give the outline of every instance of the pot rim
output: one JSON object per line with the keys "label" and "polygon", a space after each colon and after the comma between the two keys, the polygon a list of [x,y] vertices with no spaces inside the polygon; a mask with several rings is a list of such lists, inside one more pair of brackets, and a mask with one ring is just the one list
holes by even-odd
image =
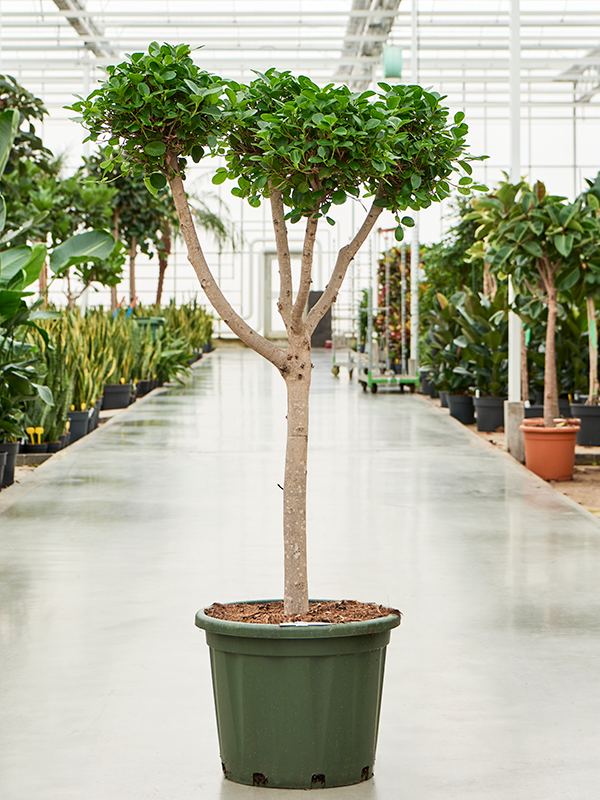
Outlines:
{"label": "pot rim", "polygon": [[[560,434],[577,432],[580,430],[580,426],[576,424],[566,425],[559,427],[555,427],[549,428],[542,425],[528,424],[523,424],[519,426],[521,431],[531,433],[531,432],[535,433],[542,432],[543,434],[552,433],[556,433]],[[528,418],[532,420],[544,419],[542,418]]]}
{"label": "pot rim", "polygon": [[[196,615],[195,622],[196,626],[210,633],[251,638],[274,639],[309,639],[370,635],[390,630],[400,625],[401,618],[394,614],[370,620],[344,623],[323,624],[289,625],[258,624],[217,619],[206,614],[206,607],[199,610]],[[258,604],[274,601],[270,600],[260,600],[244,601]]]}

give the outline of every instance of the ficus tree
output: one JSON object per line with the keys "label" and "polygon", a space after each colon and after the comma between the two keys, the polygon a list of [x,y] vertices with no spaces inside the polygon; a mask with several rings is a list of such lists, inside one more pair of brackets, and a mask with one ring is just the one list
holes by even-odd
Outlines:
{"label": "ficus tree", "polygon": [[600,270],[600,226],[597,215],[597,201],[586,202],[583,196],[570,203],[565,198],[549,194],[540,180],[532,186],[523,181],[513,185],[507,180],[502,182],[494,193],[473,201],[474,210],[470,216],[480,223],[477,232],[478,242],[470,249],[474,256],[484,256],[500,277],[511,276],[517,289],[538,297],[547,306],[544,379],[544,426],[554,428],[554,419],[559,416],[555,339],[559,292],[570,290]]}
{"label": "ficus tree", "polygon": [[[337,297],[349,265],[385,208],[397,215],[408,208],[419,209],[450,195],[449,178],[460,163],[465,173],[471,173],[465,139],[467,127],[460,112],[452,125],[438,95],[413,86],[379,84],[379,90],[353,93],[346,87],[319,87],[309,79],[270,69],[247,85],[225,81],[200,69],[191,58],[190,47],[152,44],[147,53],[136,53],[120,64],[109,68],[107,81],[71,107],[80,114],[92,140],[109,140],[112,159],[134,174],[144,175],[148,187],[159,191],[168,181],[191,263],[212,306],[225,323],[244,342],[276,367],[287,388],[287,438],[283,506],[284,562],[284,610],[287,615],[303,614],[309,609],[306,558],[306,490],[309,396],[311,380],[311,333]],[[237,180],[233,194],[247,199],[254,208],[269,200],[280,271],[279,311],[288,334],[288,347],[281,348],[250,327],[224,296],[205,259],[193,221],[184,186],[187,158],[197,161],[207,152],[225,157],[225,165],[218,168],[214,181]],[[315,239],[320,222],[334,224],[331,208],[362,197],[368,202],[364,219],[350,241],[341,246],[322,296],[309,313],[305,313],[311,282]],[[305,222],[301,275],[294,300],[287,223]],[[397,239],[402,238],[402,225],[412,225],[411,217],[398,218]],[[472,182],[467,174],[460,179],[462,188]]]}

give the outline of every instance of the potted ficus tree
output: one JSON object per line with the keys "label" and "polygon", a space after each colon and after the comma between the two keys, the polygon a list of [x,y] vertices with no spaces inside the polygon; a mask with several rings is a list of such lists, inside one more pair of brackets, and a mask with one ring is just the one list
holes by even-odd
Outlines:
{"label": "potted ficus tree", "polygon": [[[401,210],[422,208],[449,195],[448,179],[459,162],[470,173],[465,142],[467,128],[460,113],[450,125],[439,96],[416,86],[379,86],[379,92],[352,93],[347,87],[319,87],[307,78],[270,70],[247,85],[224,81],[195,66],[188,46],[155,45],[108,69],[108,80],[88,98],[74,104],[93,140],[109,141],[108,159],[137,174],[143,174],[150,190],[158,190],[169,182],[192,267],[217,314],[241,340],[276,367],[287,387],[287,440],[283,504],[284,602],[216,605],[197,613],[197,625],[205,629],[210,647],[222,762],[226,777],[240,783],[292,788],[349,785],[372,775],[385,649],[392,628],[399,624],[399,613],[371,604],[309,602],[306,561],[306,489],[309,393],[311,381],[311,333],[337,297],[348,267],[385,208],[397,215],[397,238],[412,220],[398,217]],[[227,301],[208,266],[198,240],[184,186],[186,158],[198,161],[207,150],[226,159],[215,175],[215,182],[238,179],[233,193],[257,208],[265,198],[270,204],[280,272],[279,310],[289,338],[285,350],[253,330]],[[340,249],[324,293],[307,315],[316,231],[322,222],[333,224],[330,209],[360,195],[369,198],[364,220],[352,239]],[[293,288],[287,225],[305,221],[306,228],[299,285]]]}
{"label": "potted ficus tree", "polygon": [[539,298],[547,308],[544,378],[544,417],[528,419],[522,427],[525,439],[526,465],[542,478],[564,480],[572,477],[578,420],[560,420],[559,415],[555,338],[559,292],[568,290],[586,278],[586,270],[600,263],[600,227],[597,216],[597,208],[581,197],[569,204],[565,198],[548,194],[543,183],[538,181],[533,187],[524,181],[514,184],[504,180],[493,194],[473,201],[473,216],[480,224],[477,235],[480,240],[471,250],[475,255],[486,251],[486,259],[499,274],[511,276],[517,290]]}

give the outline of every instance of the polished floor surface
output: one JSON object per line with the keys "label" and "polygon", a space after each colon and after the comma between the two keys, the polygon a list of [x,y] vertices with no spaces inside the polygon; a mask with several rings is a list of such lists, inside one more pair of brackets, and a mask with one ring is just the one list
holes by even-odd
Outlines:
{"label": "polished floor surface", "polygon": [[[220,770],[206,644],[193,622],[196,608],[214,601],[281,596],[280,514],[285,422],[284,386],[275,369],[245,349],[224,349],[203,360],[186,386],[148,397],[35,472],[32,478],[0,495],[0,798],[4,800],[270,800],[298,793],[243,787],[223,781]],[[311,595],[375,600],[400,608],[405,616],[389,647],[375,780],[355,787],[325,790],[326,796],[346,800],[594,800],[600,797],[600,522],[416,396],[362,393],[344,372],[335,380],[325,352],[314,354],[308,503]]]}

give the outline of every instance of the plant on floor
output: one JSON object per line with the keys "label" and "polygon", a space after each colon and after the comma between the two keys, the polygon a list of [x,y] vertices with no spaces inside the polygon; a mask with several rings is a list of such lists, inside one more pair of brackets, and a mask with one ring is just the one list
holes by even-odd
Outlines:
{"label": "plant on floor", "polygon": [[473,201],[474,211],[469,216],[480,224],[477,233],[478,242],[470,249],[473,256],[484,256],[501,278],[510,275],[516,288],[540,299],[547,307],[544,380],[544,426],[552,428],[559,412],[557,380],[555,339],[559,292],[568,290],[586,279],[586,274],[600,272],[600,224],[597,217],[598,202],[587,202],[582,196],[570,204],[562,197],[548,194],[543,183],[539,182],[532,186],[524,181],[512,185],[508,180],[503,182],[493,194]]}
{"label": "plant on floor", "polygon": [[[306,478],[309,392],[311,379],[310,336],[336,298],[349,265],[385,208],[398,216],[397,240],[402,238],[401,210],[423,208],[450,195],[449,179],[461,159],[464,170],[471,173],[466,150],[464,114],[456,114],[453,127],[438,95],[414,86],[380,84],[378,92],[353,93],[346,87],[319,87],[309,79],[270,69],[247,85],[225,82],[194,65],[188,47],[153,44],[147,53],[137,53],[108,70],[109,78],[100,88],[71,107],[81,115],[93,141],[109,139],[107,156],[135,175],[146,174],[148,185],[158,192],[169,182],[190,259],[209,301],[232,331],[279,370],[286,384],[288,399],[288,429],[284,489],[284,602],[286,615],[303,614],[309,609],[306,567]],[[264,198],[270,201],[281,279],[279,309],[289,337],[286,351],[253,330],[230,305],[211,273],[198,240],[183,183],[188,156],[197,162],[207,150],[225,156],[226,165],[216,170],[215,183],[238,179],[233,193],[258,208]],[[303,316],[310,288],[316,230],[323,219],[332,225],[331,209],[363,194],[371,199],[365,220],[350,242],[340,249],[325,292],[307,316]],[[296,302],[293,298],[287,222],[295,223],[306,220],[301,276]],[[467,175],[459,180],[462,186],[472,183]]]}

